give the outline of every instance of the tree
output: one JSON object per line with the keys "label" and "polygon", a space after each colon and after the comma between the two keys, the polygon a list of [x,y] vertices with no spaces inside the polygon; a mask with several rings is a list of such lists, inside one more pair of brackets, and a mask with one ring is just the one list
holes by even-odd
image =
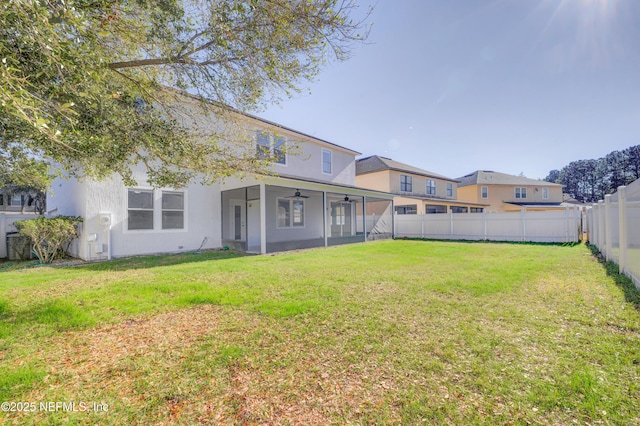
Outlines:
{"label": "tree", "polygon": [[544,180],[548,182],[554,183],[558,183],[559,181],[560,175],[560,171],[556,169],[553,170],[552,169]]}
{"label": "tree", "polygon": [[[0,155],[26,159],[54,161],[73,173],[101,178],[118,172],[128,184],[133,182],[131,168],[140,162],[147,166],[150,183],[157,186],[180,186],[199,176],[209,182],[236,172],[265,172],[266,162],[255,159],[255,149],[237,149],[245,141],[236,133],[235,145],[222,143],[222,136],[229,137],[230,108],[253,110],[301,90],[301,85],[315,76],[326,61],[348,59],[354,42],[365,40],[368,32],[362,21],[355,21],[350,17],[356,10],[355,0],[324,0],[302,1],[278,0],[8,0],[0,6]],[[212,125],[212,113],[220,124]]]}

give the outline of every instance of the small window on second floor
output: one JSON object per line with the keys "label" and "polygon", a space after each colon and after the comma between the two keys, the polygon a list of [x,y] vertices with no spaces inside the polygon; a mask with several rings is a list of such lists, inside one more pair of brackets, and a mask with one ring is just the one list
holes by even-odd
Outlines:
{"label": "small window on second floor", "polygon": [[451,183],[447,183],[447,197],[453,197],[453,184]]}
{"label": "small window on second floor", "polygon": [[400,191],[407,192],[412,192],[412,176],[404,175],[400,175]]}
{"label": "small window on second floor", "polygon": [[330,150],[324,149],[322,151],[322,172],[325,174],[332,174],[332,153]]}
{"label": "small window on second floor", "polygon": [[481,198],[486,199],[488,198],[488,187],[484,186],[482,186],[481,189]]}
{"label": "small window on second floor", "polygon": [[258,131],[256,134],[256,145],[257,157],[260,159],[264,159],[272,157],[274,162],[278,164],[286,165],[286,154],[285,150],[286,146],[286,141],[284,137],[275,136],[263,131]]}
{"label": "small window on second floor", "polygon": [[436,195],[436,184],[435,180],[427,179],[426,184],[426,194],[429,195]]}
{"label": "small window on second floor", "polygon": [[515,190],[515,198],[518,199],[525,199],[527,198],[526,187],[516,187]]}

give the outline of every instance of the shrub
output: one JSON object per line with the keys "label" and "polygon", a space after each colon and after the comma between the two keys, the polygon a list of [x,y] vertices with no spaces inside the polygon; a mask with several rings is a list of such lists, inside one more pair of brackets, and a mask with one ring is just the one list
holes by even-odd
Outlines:
{"label": "shrub", "polygon": [[29,237],[33,245],[33,250],[41,262],[47,264],[60,257],[64,257],[66,251],[73,240],[79,236],[78,225],[84,220],[80,217],[66,216],[59,216],[51,218],[39,217],[35,219],[20,221],[16,221],[15,225],[21,235]]}

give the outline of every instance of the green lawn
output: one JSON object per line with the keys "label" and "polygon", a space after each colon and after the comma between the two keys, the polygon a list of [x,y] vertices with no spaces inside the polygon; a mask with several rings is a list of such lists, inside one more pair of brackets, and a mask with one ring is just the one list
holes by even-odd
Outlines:
{"label": "green lawn", "polygon": [[[207,423],[240,424],[572,424],[640,424],[640,316],[637,293],[628,288],[628,281],[608,273],[584,245],[572,246],[407,241],[394,240],[265,256],[242,256],[231,251],[131,259],[78,267],[25,269],[0,272],[0,401],[35,403],[36,412],[0,412],[0,424],[184,424]],[[74,406],[40,406],[40,402],[75,402]]]}

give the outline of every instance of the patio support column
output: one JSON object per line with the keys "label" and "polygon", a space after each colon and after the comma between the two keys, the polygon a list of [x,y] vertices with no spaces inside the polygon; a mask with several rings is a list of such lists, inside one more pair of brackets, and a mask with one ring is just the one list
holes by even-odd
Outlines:
{"label": "patio support column", "polygon": [[323,191],[323,216],[322,214],[323,219],[324,239],[324,246],[327,247],[328,245],[328,239],[327,212],[327,198],[326,193],[327,192]]}
{"label": "patio support column", "polygon": [[260,254],[266,254],[267,250],[266,232],[266,187],[265,183],[260,183],[259,187],[260,189]]}
{"label": "patio support column", "polygon": [[366,196],[363,196],[363,226],[364,238],[365,242],[368,241],[368,237],[366,228],[367,224],[367,220],[366,203],[367,199]]}

